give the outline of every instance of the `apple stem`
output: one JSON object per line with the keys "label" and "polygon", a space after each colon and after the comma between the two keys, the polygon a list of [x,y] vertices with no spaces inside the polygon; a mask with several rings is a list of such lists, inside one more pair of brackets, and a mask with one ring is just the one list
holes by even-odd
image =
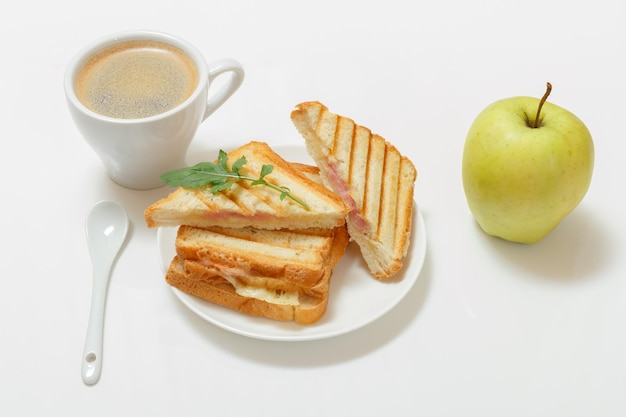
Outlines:
{"label": "apple stem", "polygon": [[551,82],[547,82],[547,86],[546,91],[541,99],[539,103],[538,108],[535,119],[532,125],[532,128],[539,128],[540,113],[544,104],[547,100],[547,99],[551,92],[552,88]]}

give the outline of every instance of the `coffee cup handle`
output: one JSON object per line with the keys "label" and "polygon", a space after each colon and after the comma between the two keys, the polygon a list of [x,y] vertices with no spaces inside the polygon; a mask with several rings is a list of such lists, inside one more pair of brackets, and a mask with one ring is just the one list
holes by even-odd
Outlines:
{"label": "coffee cup handle", "polygon": [[243,68],[240,63],[232,59],[223,59],[209,64],[209,86],[219,76],[226,73],[231,73],[229,80],[214,93],[208,95],[207,104],[203,118],[203,120],[209,116],[223,104],[241,86],[245,74]]}

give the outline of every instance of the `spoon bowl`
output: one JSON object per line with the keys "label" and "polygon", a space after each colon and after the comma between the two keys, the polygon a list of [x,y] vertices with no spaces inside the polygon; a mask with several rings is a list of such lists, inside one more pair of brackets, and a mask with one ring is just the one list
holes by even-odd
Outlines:
{"label": "spoon bowl", "polygon": [[126,211],[119,203],[109,200],[97,202],[89,211],[86,220],[86,235],[93,267],[93,277],[91,306],[86,339],[82,358],[81,373],[84,384],[90,385],[95,384],[100,376],[102,365],[102,353],[104,316],[109,278],[112,266],[127,236],[129,221]]}

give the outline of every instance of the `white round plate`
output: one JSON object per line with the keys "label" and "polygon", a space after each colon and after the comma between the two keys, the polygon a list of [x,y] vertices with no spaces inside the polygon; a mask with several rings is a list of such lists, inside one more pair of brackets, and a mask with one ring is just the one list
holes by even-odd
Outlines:
{"label": "white round plate", "polygon": [[[411,289],[419,276],[424,261],[426,250],[426,234],[424,220],[416,205],[414,205],[413,222],[410,247],[401,270],[393,277],[386,281],[378,281],[369,272],[355,243],[350,243],[345,254],[333,271],[327,310],[320,320],[310,325],[300,325],[293,322],[281,322],[259,317],[250,316],[209,302],[171,287],[174,293],[181,302],[200,317],[217,326],[236,334],[259,339],[279,341],[306,341],[333,337],[350,332],[367,325],[384,315],[399,303]],[[160,264],[165,274],[175,254],[176,227],[158,229],[157,244]],[[272,146],[285,160],[312,163],[304,147],[288,146]]]}

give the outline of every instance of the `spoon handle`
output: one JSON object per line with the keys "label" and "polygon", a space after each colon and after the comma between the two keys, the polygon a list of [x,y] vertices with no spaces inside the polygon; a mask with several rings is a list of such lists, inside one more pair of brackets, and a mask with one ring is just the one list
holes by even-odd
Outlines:
{"label": "spoon handle", "polygon": [[87,333],[83,353],[81,371],[83,382],[88,385],[95,384],[99,379],[102,367],[103,338],[104,316],[108,283],[109,275],[109,270],[98,268],[94,268],[92,295],[90,312]]}

